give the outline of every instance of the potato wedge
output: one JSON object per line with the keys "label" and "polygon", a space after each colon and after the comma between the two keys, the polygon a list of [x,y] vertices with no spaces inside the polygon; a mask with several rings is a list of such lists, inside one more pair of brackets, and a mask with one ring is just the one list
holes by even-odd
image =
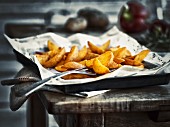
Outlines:
{"label": "potato wedge", "polygon": [[105,74],[110,72],[109,68],[108,68],[101,63],[98,58],[95,58],[93,62],[93,69],[95,73],[100,74]]}
{"label": "potato wedge", "polygon": [[71,49],[66,58],[65,63],[73,61],[78,57],[78,47],[76,46],[72,46]]}
{"label": "potato wedge", "polygon": [[115,58],[125,58],[126,56],[127,51],[126,47],[121,47],[123,48],[119,48],[113,53]]}
{"label": "potato wedge", "polygon": [[84,60],[79,62],[77,63],[79,63],[85,66],[86,66],[86,61],[88,60]]}
{"label": "potato wedge", "polygon": [[88,45],[91,50],[93,53],[101,54],[105,51],[104,50],[90,42],[91,41],[88,41]]}
{"label": "potato wedge", "polygon": [[116,69],[120,67],[120,64],[115,63],[117,62],[112,61],[108,64],[108,68],[111,69]]}
{"label": "potato wedge", "polygon": [[143,61],[145,57],[149,54],[150,50],[143,50],[139,53],[138,53],[134,59],[134,61],[141,62]]}
{"label": "potato wedge", "polygon": [[132,56],[131,52],[127,49],[126,51],[126,55],[124,56],[128,57]]}
{"label": "potato wedge", "polygon": [[112,52],[110,51],[106,51],[105,53],[101,54],[98,58],[98,59],[103,65],[107,67],[110,63],[111,62],[113,61],[114,57]]}
{"label": "potato wedge", "polygon": [[61,77],[66,80],[71,79],[78,79],[91,78],[91,76],[83,74],[71,74]]}
{"label": "potato wedge", "polygon": [[59,66],[64,64],[65,63],[65,59],[64,56],[65,58],[65,54],[62,59],[58,62],[56,66]]}
{"label": "potato wedge", "polygon": [[113,53],[117,51],[119,48],[117,47],[112,47],[107,50],[114,52]]}
{"label": "potato wedge", "polygon": [[59,46],[58,46],[53,42],[50,40],[48,40],[47,45],[47,46],[50,51],[54,50],[58,50]]}
{"label": "potato wedge", "polygon": [[51,58],[55,56],[60,50],[59,49],[57,50],[51,50],[46,53],[50,56],[48,57]]}
{"label": "potato wedge", "polygon": [[88,60],[87,59],[85,64],[87,68],[92,68],[93,67],[93,63],[94,59],[95,58]]}
{"label": "potato wedge", "polygon": [[61,48],[59,53],[58,53],[53,57],[44,63],[43,66],[47,68],[55,67],[56,66],[59,61],[60,63],[60,61],[63,57],[65,53],[65,48]]}
{"label": "potato wedge", "polygon": [[87,53],[87,47],[85,45],[78,53],[78,57],[74,60],[78,62],[84,59]]}
{"label": "potato wedge", "polygon": [[114,62],[117,62],[115,63],[120,64],[124,62],[125,60],[123,58],[119,58],[118,57],[114,58]]}
{"label": "potato wedge", "polygon": [[[110,51],[106,51],[106,52],[102,54],[97,57],[96,58],[98,58],[98,59],[103,65],[107,67],[110,63],[111,62],[113,61],[114,57],[112,52]],[[92,68],[93,66],[93,62],[95,58],[92,58],[94,59],[91,59],[86,61],[86,65],[88,68]]]}
{"label": "potato wedge", "polygon": [[42,66],[47,60],[48,62],[49,56],[48,54],[41,54],[43,55],[39,54],[35,54],[35,55]]}
{"label": "potato wedge", "polygon": [[59,65],[61,66],[56,66],[54,69],[60,72],[64,72],[68,70],[62,66],[64,65]]}
{"label": "potato wedge", "polygon": [[106,42],[101,46],[100,47],[104,52],[108,49],[110,44],[110,40],[109,40]]}
{"label": "potato wedge", "polygon": [[129,65],[133,66],[134,64],[134,60],[133,59],[125,58],[124,57],[125,62],[124,60],[123,64],[128,65]]}
{"label": "potato wedge", "polygon": [[63,67],[67,69],[67,70],[78,69],[84,68],[85,66],[77,62],[68,62],[64,64]]}
{"label": "potato wedge", "polygon": [[141,66],[143,63],[139,61],[135,61],[134,59],[134,63],[133,66]]}
{"label": "potato wedge", "polygon": [[88,52],[85,57],[86,61],[87,60],[98,57],[100,55],[95,53],[89,52]]}
{"label": "potato wedge", "polygon": [[138,66],[142,65],[142,62],[133,60],[134,59],[124,58],[125,60],[125,62],[123,62],[124,64],[134,66]]}

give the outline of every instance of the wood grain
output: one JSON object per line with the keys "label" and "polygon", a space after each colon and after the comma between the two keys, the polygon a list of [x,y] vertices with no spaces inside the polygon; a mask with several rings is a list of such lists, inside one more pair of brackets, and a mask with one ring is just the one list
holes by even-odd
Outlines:
{"label": "wood grain", "polygon": [[[137,88],[129,89],[113,89],[103,94],[89,98],[83,98],[55,92],[48,91],[38,92],[38,94],[47,111],[55,117],[56,121],[60,127],[145,127],[147,124],[147,127],[169,127],[170,125],[170,84],[165,85],[155,86]],[[11,100],[14,111],[19,108],[18,105],[22,105],[24,99],[18,98],[12,96]],[[18,73],[18,75],[26,75],[24,74],[34,75],[38,77],[31,69],[27,68],[25,74],[25,70]],[[16,89],[20,89],[26,85],[31,85],[29,84],[16,85]]]}

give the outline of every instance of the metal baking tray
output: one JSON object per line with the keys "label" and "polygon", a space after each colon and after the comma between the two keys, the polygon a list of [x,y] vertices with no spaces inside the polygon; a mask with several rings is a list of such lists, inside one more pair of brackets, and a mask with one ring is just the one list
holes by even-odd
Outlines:
{"label": "metal baking tray", "polygon": [[[49,86],[45,88],[48,88],[43,90],[50,90],[54,89],[54,91],[57,89],[62,91],[66,93],[71,93],[89,91],[103,90],[112,89],[129,88],[142,87],[158,85],[166,85],[169,83],[170,79],[170,73],[164,73],[160,74],[148,75],[134,76],[118,77],[102,79],[100,80],[88,83],[77,84],[67,85],[46,85]],[[15,49],[14,52],[18,61],[24,65],[22,66],[28,66],[34,68],[35,73],[39,73],[37,65],[33,62],[17,51]]]}
{"label": "metal baking tray", "polygon": [[77,92],[92,91],[101,90],[116,89],[129,88],[142,87],[158,85],[168,85],[168,84],[170,80],[170,73],[165,73],[167,74],[159,74],[151,75],[133,76],[120,77],[112,78],[108,78],[92,82],[88,83],[79,84],[71,85],[57,86],[51,86],[51,88],[53,87],[55,90],[55,88],[60,90],[66,93],[73,93]]}

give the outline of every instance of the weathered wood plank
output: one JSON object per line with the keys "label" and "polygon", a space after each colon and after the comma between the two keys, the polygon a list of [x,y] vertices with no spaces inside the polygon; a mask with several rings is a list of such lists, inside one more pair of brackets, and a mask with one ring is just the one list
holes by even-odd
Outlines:
{"label": "weathered wood plank", "polygon": [[54,114],[65,113],[65,112],[70,113],[91,113],[112,112],[121,112],[148,111],[152,111],[159,110],[161,105],[170,105],[170,85],[163,85],[161,86],[157,86],[141,88],[127,89],[121,89],[113,90],[97,96],[90,98],[85,99],[61,94],[48,92],[44,92],[41,97],[46,104],[46,106],[50,113]]}
{"label": "weathered wood plank", "polygon": [[107,113],[105,116],[105,127],[168,127],[170,126],[170,122],[155,122],[149,119],[147,113],[145,112],[129,112],[127,113]]}
{"label": "weathered wood plank", "polygon": [[65,114],[55,115],[54,117],[56,121],[60,127],[104,127],[104,114],[100,114],[94,113],[96,114]]}
{"label": "weathered wood plank", "polygon": [[115,113],[102,113],[98,114],[94,113],[78,114],[69,114],[55,115],[54,117],[60,127],[147,127],[168,127],[170,126],[170,122],[155,122],[150,119],[149,118],[147,112],[135,112],[121,113],[117,112]]}

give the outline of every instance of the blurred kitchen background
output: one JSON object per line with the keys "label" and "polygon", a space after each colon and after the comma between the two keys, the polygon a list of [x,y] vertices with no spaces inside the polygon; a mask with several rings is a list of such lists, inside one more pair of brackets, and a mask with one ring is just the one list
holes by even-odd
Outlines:
{"label": "blurred kitchen background", "polygon": [[[106,31],[114,25],[117,25],[118,19],[118,14],[121,8],[128,0],[0,0],[0,60],[0,80],[14,77],[14,76],[23,66],[19,63],[18,63],[14,55],[11,47],[8,43],[6,39],[4,38],[4,34],[6,34],[10,37],[15,38],[19,38],[26,37],[43,33],[48,32],[53,32],[65,37],[67,37],[75,32],[69,32],[64,29],[64,25],[68,19],[68,18],[76,16],[77,11],[85,7],[89,7],[98,9],[108,16],[109,21],[109,25],[106,29],[98,30],[93,29],[82,31],[84,33],[95,35],[99,35]],[[19,109],[18,111],[14,112],[10,110],[9,105],[9,97],[10,87],[5,87],[0,85],[0,127],[11,127],[11,125],[14,127],[26,127],[26,104]],[[152,18],[156,17],[156,8],[161,5],[162,1],[163,1],[163,6],[165,18],[169,21],[170,14],[168,8],[170,4],[170,0],[146,0],[142,0],[143,4],[147,2],[147,6],[149,6],[153,14],[154,14]],[[55,127],[57,126],[50,115],[50,127]]]}

